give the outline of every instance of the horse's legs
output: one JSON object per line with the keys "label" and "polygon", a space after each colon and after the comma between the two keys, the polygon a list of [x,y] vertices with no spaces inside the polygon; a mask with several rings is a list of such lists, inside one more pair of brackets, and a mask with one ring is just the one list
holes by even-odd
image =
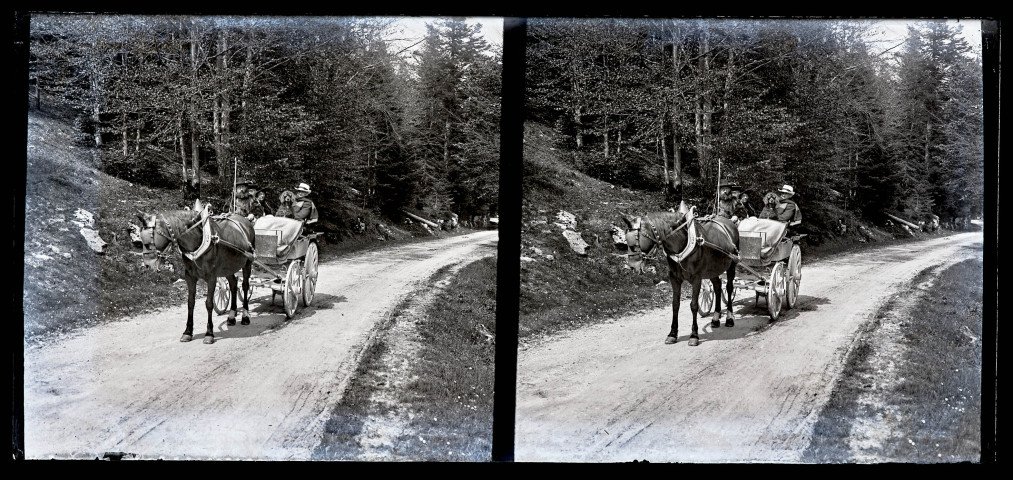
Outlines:
{"label": "horse's legs", "polygon": [[195,306],[196,286],[196,278],[191,279],[188,275],[186,279],[188,291],[188,313],[185,331],[184,332],[180,340],[182,342],[188,342],[192,340],[193,328],[193,314]]}
{"label": "horse's legs", "polygon": [[248,309],[248,305],[250,285],[250,278],[252,267],[252,262],[248,262],[244,265],[243,272],[243,311],[241,323],[244,325],[250,325],[250,318]]}
{"label": "horse's legs", "polygon": [[226,277],[229,284],[231,304],[227,320],[227,325],[232,326],[236,325],[237,299],[236,295],[237,293],[237,279],[235,273]]}
{"label": "horse's legs", "polygon": [[734,327],[734,316],[732,308],[734,291],[734,281],[736,269],[736,265],[734,262],[727,271],[726,274],[727,286],[726,286],[728,309],[725,324],[726,327]]}
{"label": "horse's legs", "polygon": [[680,301],[682,284],[682,280],[671,275],[669,277],[673,292],[672,315],[671,329],[665,341],[666,344],[673,344],[677,342],[678,338],[678,314],[680,306]]}
{"label": "horse's legs", "polygon": [[691,335],[688,344],[691,346],[695,346],[699,345],[698,326],[697,319],[699,308],[698,296],[701,289],[702,281],[699,279],[691,282],[692,286],[691,299],[690,306],[692,317]]}
{"label": "horse's legs", "polygon": [[720,328],[721,304],[722,297],[721,288],[721,280],[719,276],[714,278],[705,280],[702,281],[710,281],[712,285],[712,289],[715,298],[714,309],[712,315],[711,328]]}
{"label": "horse's legs", "polygon": [[[216,278],[212,277],[207,279],[208,291],[205,303],[207,311],[207,328],[203,343],[206,344],[214,344],[213,317],[214,295],[216,284]],[[230,284],[234,285],[236,281],[232,280]],[[234,297],[233,299],[233,312],[234,310]]]}

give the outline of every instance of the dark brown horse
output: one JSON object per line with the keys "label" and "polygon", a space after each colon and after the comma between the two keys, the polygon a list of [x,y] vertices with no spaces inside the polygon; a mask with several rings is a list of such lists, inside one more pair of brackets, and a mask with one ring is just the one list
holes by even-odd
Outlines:
{"label": "dark brown horse", "polygon": [[203,342],[207,344],[214,343],[212,316],[214,294],[218,277],[226,277],[229,283],[231,298],[231,308],[228,319],[228,325],[235,325],[237,309],[237,272],[241,269],[243,273],[243,302],[242,325],[250,324],[248,305],[255,237],[253,224],[243,216],[233,214],[211,217],[203,212],[199,200],[194,210],[167,211],[155,214],[140,213],[139,217],[142,223],[141,237],[143,248],[143,261],[146,266],[157,271],[171,245],[177,245],[181,253],[188,290],[188,313],[186,327],[180,342],[190,342],[193,337],[193,319],[197,280],[204,280],[208,289],[206,304],[208,315],[207,329]]}
{"label": "dark brown horse", "polygon": [[[683,205],[679,212],[664,212],[652,213],[633,219],[623,218],[629,229],[626,234],[628,250],[627,262],[637,273],[642,273],[644,257],[650,254],[660,246],[665,254],[669,269],[669,277],[673,292],[673,310],[671,328],[665,343],[669,344],[676,343],[678,338],[678,315],[683,281],[692,284],[692,290],[690,307],[692,312],[692,330],[688,345],[695,346],[699,344],[697,317],[699,306],[698,298],[703,280],[711,280],[715,294],[715,308],[711,323],[712,328],[720,327],[721,303],[721,288],[720,273],[726,273],[728,299],[733,297],[735,271],[737,262],[738,230],[731,221],[720,217],[697,219],[692,208],[687,208]],[[725,327],[735,326],[731,303],[729,299]]]}

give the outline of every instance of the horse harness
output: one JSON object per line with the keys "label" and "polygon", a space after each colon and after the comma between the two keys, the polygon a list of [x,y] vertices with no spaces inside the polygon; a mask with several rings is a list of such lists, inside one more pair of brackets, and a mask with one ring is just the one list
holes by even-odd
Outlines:
{"label": "horse harness", "polygon": [[[708,241],[703,235],[697,235],[695,227],[700,221],[692,215],[692,210],[684,215],[682,223],[662,238],[659,234],[653,222],[649,222],[650,229],[655,238],[645,235],[654,244],[644,257],[648,257],[671,235],[685,228],[687,229],[687,244],[683,251],[677,254],[670,254],[669,257],[681,267],[682,263],[697,246],[701,246],[713,249],[728,256],[737,262],[739,260],[737,248],[726,226],[713,220],[709,217],[705,217],[702,221],[715,223],[720,226],[722,232],[733,246],[734,251],[730,252],[718,245]],[[638,237],[634,253],[641,253],[639,242],[642,228],[639,224],[636,229]]]}
{"label": "horse harness", "polygon": [[[171,246],[175,245],[178,250],[192,260],[199,256],[199,254],[192,256],[188,255],[195,252],[184,252],[180,246],[178,239],[183,236],[188,234],[196,228],[201,227],[212,217],[204,216],[199,220],[178,235],[175,234],[170,223],[161,218],[161,222],[169,233],[168,237],[157,229],[158,221],[162,214],[157,214],[155,221],[151,226],[146,228],[152,230],[152,239],[157,234],[169,240],[165,247],[154,253],[161,257],[166,257],[165,251]],[[240,247],[232,243],[222,239],[216,234],[212,234],[210,241],[212,245],[223,244],[252,258],[254,255],[251,244],[246,248]],[[228,220],[237,226],[241,230],[241,226],[233,219],[224,214],[217,217]],[[146,252],[141,255],[148,255],[150,252]]]}

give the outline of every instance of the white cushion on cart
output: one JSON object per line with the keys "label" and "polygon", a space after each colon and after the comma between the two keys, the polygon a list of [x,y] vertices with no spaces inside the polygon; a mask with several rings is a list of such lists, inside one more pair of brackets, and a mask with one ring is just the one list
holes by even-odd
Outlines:
{"label": "white cushion on cart", "polygon": [[772,251],[785,236],[787,229],[787,223],[769,219],[763,219],[756,217],[749,217],[740,221],[738,228],[740,236],[745,232],[760,232],[764,233],[764,241],[760,253],[762,258],[768,258]]}
{"label": "white cushion on cart", "polygon": [[279,217],[271,215],[266,215],[257,219],[254,226],[256,231],[267,230],[276,230],[281,232],[281,239],[278,247],[279,253],[287,249],[290,244],[296,240],[303,226],[303,222],[301,221],[285,217]]}

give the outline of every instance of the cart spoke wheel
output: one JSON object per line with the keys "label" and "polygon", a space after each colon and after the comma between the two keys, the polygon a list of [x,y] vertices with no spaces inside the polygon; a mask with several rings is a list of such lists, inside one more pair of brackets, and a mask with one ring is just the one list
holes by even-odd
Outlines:
{"label": "cart spoke wheel", "polygon": [[793,245],[788,261],[786,284],[787,288],[784,309],[792,309],[796,304],[802,274],[801,253],[799,245]]}
{"label": "cart spoke wheel", "polygon": [[230,300],[229,281],[224,277],[218,277],[216,283],[216,288],[214,296],[213,305],[215,313],[219,315],[226,313],[229,309],[230,305]]}
{"label": "cart spoke wheel", "polygon": [[781,312],[786,289],[784,266],[784,262],[777,262],[772,269],[769,280],[767,292],[767,300],[768,312],[772,321],[777,320]]}
{"label": "cart spoke wheel", "polygon": [[301,296],[301,291],[302,281],[300,271],[302,263],[298,260],[293,260],[289,265],[284,284],[284,290],[283,294],[284,300],[284,307],[287,319],[293,318],[297,310],[299,301]]}
{"label": "cart spoke wheel", "polygon": [[318,274],[318,248],[316,243],[309,243],[305,257],[305,270],[302,288],[302,297],[304,306],[310,306],[313,300]]}
{"label": "cart spoke wheel", "polygon": [[709,280],[704,280],[702,283],[698,299],[699,305],[699,315],[708,315],[713,311],[715,300],[715,293]]}

